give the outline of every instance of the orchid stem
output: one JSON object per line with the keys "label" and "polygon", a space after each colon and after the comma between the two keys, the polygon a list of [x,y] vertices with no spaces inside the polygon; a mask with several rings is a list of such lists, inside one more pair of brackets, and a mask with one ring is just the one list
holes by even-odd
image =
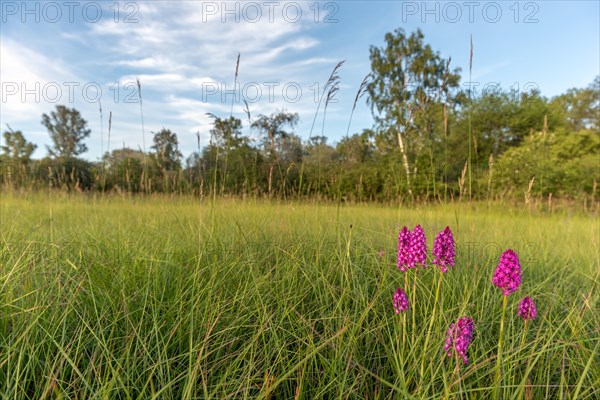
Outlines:
{"label": "orchid stem", "polygon": [[496,381],[493,398],[498,399],[499,392],[501,384],[502,378],[501,369],[501,365],[502,349],[504,329],[505,318],[507,303],[507,297],[509,296],[504,295],[503,298],[502,312],[500,328],[500,333],[498,345],[498,349],[496,367]]}
{"label": "orchid stem", "polygon": [[[434,320],[435,320],[440,289],[442,277],[438,273],[437,285],[433,310],[430,320],[426,337],[425,338],[425,343],[423,349],[423,353],[427,352],[428,348],[428,344]],[[421,376],[423,379],[424,371],[424,366],[425,358],[422,358],[421,369]]]}

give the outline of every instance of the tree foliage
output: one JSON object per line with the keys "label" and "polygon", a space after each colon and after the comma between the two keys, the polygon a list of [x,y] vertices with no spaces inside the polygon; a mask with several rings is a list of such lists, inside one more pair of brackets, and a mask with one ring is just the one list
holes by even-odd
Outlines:
{"label": "tree foliage", "polygon": [[[284,110],[259,115],[244,128],[242,121],[234,116],[222,117],[211,114],[210,143],[202,149],[198,131],[198,149],[183,164],[177,135],[166,127],[155,133],[150,153],[125,148],[113,150],[98,165],[75,157],[88,149],[83,141],[91,134],[86,122],[77,110],[61,106],[42,118],[54,145],[48,149],[52,158],[30,160],[36,145],[28,142],[20,131],[6,130],[2,148],[0,181],[13,186],[142,192],[180,192],[219,195],[263,196],[284,198],[313,196],[340,200],[431,200],[450,199],[464,195],[465,175],[469,166],[469,193],[474,198],[532,195],[595,198],[599,176],[600,76],[588,87],[570,89],[559,97],[547,98],[537,91],[524,92],[496,90],[466,93],[459,88],[460,70],[450,68],[450,59],[444,58],[427,44],[420,29],[408,36],[401,28],[385,35],[384,46],[370,48],[371,80],[363,80],[356,98],[366,91],[375,123],[372,127],[347,135],[337,142],[331,142],[324,131],[317,135],[295,133],[299,120],[298,114]],[[327,98],[339,88],[339,62],[328,84],[331,88]],[[21,166],[15,174],[15,162]]]}
{"label": "tree foliage", "polygon": [[600,172],[598,156],[600,152],[600,137],[597,132],[585,129],[575,132],[562,128],[552,132],[534,132],[526,138],[521,146],[509,148],[500,158],[496,168],[496,177],[494,184],[497,190],[509,190],[519,195],[529,190],[529,183],[533,181],[532,188],[533,193],[544,196],[550,195],[576,197],[584,193],[591,193],[600,179]]}
{"label": "tree foliage", "polygon": [[47,129],[53,143],[53,147],[48,147],[48,151],[51,156],[57,158],[70,158],[81,154],[87,151],[87,146],[82,140],[89,137],[91,130],[87,128],[87,121],[81,117],[79,111],[61,105],[57,105],[56,110],[51,112],[50,115],[42,114],[42,123]]}
{"label": "tree foliage", "polygon": [[164,128],[155,133],[154,132],[152,149],[154,150],[153,156],[156,163],[162,173],[175,171],[181,168],[181,163],[182,153],[179,151],[177,135],[169,129]]}
{"label": "tree foliage", "polygon": [[1,146],[4,156],[14,163],[23,164],[28,164],[31,160],[31,156],[37,147],[34,143],[28,142],[23,135],[21,131],[14,131],[9,127],[3,134],[5,145]]}
{"label": "tree foliage", "polygon": [[566,127],[574,131],[578,131],[582,129],[586,129],[600,131],[600,75],[595,78],[594,82],[586,88],[575,88],[568,90],[565,94],[558,96],[552,100],[552,105],[556,106],[562,113],[566,123]]}
{"label": "tree foliage", "polygon": [[[368,98],[379,132],[388,134],[395,131],[405,135],[409,142],[414,141],[416,136],[429,133],[432,128],[428,116],[431,109],[442,101],[453,103],[456,99],[453,93],[458,86],[460,78],[459,69],[450,70],[450,60],[442,58],[439,52],[435,52],[429,44],[424,44],[424,34],[419,30],[407,36],[402,28],[385,35],[385,46],[381,48],[371,46],[370,53],[372,80],[367,86]],[[394,134],[390,141],[396,140]]]}

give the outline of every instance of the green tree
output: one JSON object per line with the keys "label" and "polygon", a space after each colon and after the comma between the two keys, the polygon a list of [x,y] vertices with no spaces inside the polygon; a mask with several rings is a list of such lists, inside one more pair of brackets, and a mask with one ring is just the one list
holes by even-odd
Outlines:
{"label": "green tree", "polygon": [[596,131],[600,130],[600,75],[595,78],[594,82],[586,88],[576,88],[568,90],[565,94],[556,97],[552,99],[551,104],[559,109],[563,113],[567,126],[570,130],[577,131],[583,129],[595,130]]}
{"label": "green tree", "polygon": [[305,174],[307,185],[311,190],[312,194],[324,195],[335,194],[337,191],[337,186],[332,186],[335,180],[335,177],[338,171],[339,162],[339,156],[335,149],[327,143],[328,139],[324,136],[319,135],[311,137],[305,147],[306,156],[304,158],[305,170]]}
{"label": "green tree", "polygon": [[[472,97],[469,107],[462,107],[455,113],[449,115],[449,124],[447,146],[447,183],[457,189],[456,185],[461,176],[466,161],[470,159],[470,166],[472,174],[476,176],[488,176],[490,165],[490,160],[496,160],[507,150],[521,145],[526,138],[533,133],[545,130],[550,133],[564,125],[563,118],[556,108],[550,105],[549,101],[537,91],[525,92],[505,91],[499,90],[489,90]],[[472,194],[478,194],[487,193],[488,185],[486,180],[481,181],[473,180]],[[470,133],[471,155],[469,159],[469,135]],[[483,186],[476,187],[479,183]]]}
{"label": "green tree", "polygon": [[341,155],[343,163],[344,162],[351,165],[365,162],[373,156],[374,149],[374,145],[371,140],[372,131],[365,129],[362,133],[343,138],[341,141],[337,143],[336,148],[337,152]]}
{"label": "green tree", "polygon": [[163,172],[178,171],[181,167],[181,160],[182,154],[179,150],[177,137],[175,133],[168,129],[163,128],[159,132],[153,133],[153,146],[151,147],[154,151],[154,158],[160,170]]}
{"label": "green tree", "polygon": [[293,130],[299,121],[299,117],[297,113],[289,113],[284,110],[278,110],[269,116],[263,115],[262,114],[251,124],[251,128],[257,130],[263,137],[263,144],[266,151],[267,149],[271,157],[275,157],[277,153],[281,151],[281,145],[284,139],[293,133]]}
{"label": "green tree", "polygon": [[553,194],[560,196],[576,197],[586,193],[592,194],[600,178],[600,167],[598,163],[598,155],[600,151],[600,135],[592,130],[568,131],[562,128],[552,132],[536,132],[528,136],[520,146],[508,149],[499,159],[494,169],[494,185],[497,190],[509,191],[517,195],[527,192],[530,183],[532,183],[531,193],[541,195]]}
{"label": "green tree", "polygon": [[153,133],[153,144],[151,148],[154,152],[150,155],[154,162],[150,164],[155,168],[145,168],[144,173],[150,180],[145,184],[152,185],[157,188],[161,187],[164,192],[167,192],[178,187],[181,182],[181,161],[182,155],[178,147],[178,142],[176,134],[170,130],[163,128],[159,132]]}
{"label": "green tree", "polygon": [[[283,164],[282,155],[284,143],[293,133],[293,128],[297,125],[299,118],[298,114],[294,113],[289,113],[284,110],[278,110],[268,116],[261,114],[250,126],[259,132],[262,137],[265,152],[269,161],[268,192],[271,193],[273,188],[273,170],[277,164],[279,178],[281,185],[285,184],[284,174],[283,170],[287,170],[287,166]],[[287,145],[294,142],[287,141]]]}
{"label": "green tree", "polygon": [[29,170],[29,166],[31,162],[31,156],[37,146],[26,140],[21,131],[14,131],[7,125],[8,129],[3,133],[5,145],[1,146],[3,154],[0,156],[1,174],[1,180],[5,182],[9,182],[16,185],[21,185],[26,182]]}
{"label": "green tree", "polygon": [[23,135],[21,131],[14,131],[9,125],[8,128],[3,134],[5,145],[1,146],[3,152],[6,157],[13,162],[20,164],[28,164],[31,160],[31,156],[37,147],[34,143],[28,142]]}
{"label": "green tree", "polygon": [[53,147],[47,147],[49,153],[52,157],[66,159],[74,157],[87,151],[87,146],[83,143],[83,139],[89,137],[91,131],[87,127],[87,121],[81,117],[79,111],[61,105],[57,105],[56,110],[51,112],[49,117],[46,113],[42,115],[42,124],[46,127],[53,142]]}
{"label": "green tree", "polygon": [[259,163],[258,154],[250,145],[250,138],[242,136],[242,121],[236,117],[222,118],[209,114],[213,119],[213,127],[210,131],[211,138],[210,145],[203,150],[202,160],[203,166],[200,170],[205,171],[206,177],[205,181],[211,186],[215,195],[218,185],[220,185],[219,193],[223,194],[227,190],[235,193],[243,189],[255,190],[258,172],[257,167]]}
{"label": "green tree", "polygon": [[210,131],[211,139],[211,146],[215,146],[219,147],[226,152],[230,148],[234,148],[241,142],[247,141],[247,138],[243,138],[241,131],[242,127],[242,123],[240,119],[234,117],[224,118],[217,117],[211,114],[213,118],[213,127]]}
{"label": "green tree", "polygon": [[144,164],[147,164],[149,156],[142,151],[126,148],[117,149],[105,154],[103,158],[106,168],[107,180],[106,184],[107,188],[112,188],[118,190],[126,190],[130,192],[139,192],[142,186],[142,179],[144,171]]}
{"label": "green tree", "polygon": [[410,192],[410,159],[416,157],[419,142],[431,141],[438,126],[443,126],[443,118],[439,118],[442,100],[449,102],[455,101],[450,89],[458,87],[460,78],[459,69],[449,70],[449,60],[444,59],[428,45],[424,43],[424,34],[419,29],[407,37],[403,29],[399,29],[385,35],[385,47],[379,48],[371,45],[370,54],[372,79],[367,88],[370,103],[378,134],[383,135],[390,148],[396,139],[401,153],[408,187]]}

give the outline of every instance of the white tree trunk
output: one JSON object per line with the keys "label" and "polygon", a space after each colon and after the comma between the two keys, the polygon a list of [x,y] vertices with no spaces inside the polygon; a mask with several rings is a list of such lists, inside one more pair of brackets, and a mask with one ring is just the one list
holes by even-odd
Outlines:
{"label": "white tree trunk", "polygon": [[403,165],[405,170],[408,188],[409,193],[412,195],[412,192],[410,182],[410,170],[408,160],[404,146],[402,135],[400,131],[400,129],[399,128],[397,134],[398,138],[398,142],[403,161]]}

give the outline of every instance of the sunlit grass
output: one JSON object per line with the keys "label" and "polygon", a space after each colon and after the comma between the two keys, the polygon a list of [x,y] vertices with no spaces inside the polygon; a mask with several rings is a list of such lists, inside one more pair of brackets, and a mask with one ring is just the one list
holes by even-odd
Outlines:
{"label": "sunlit grass", "polygon": [[[518,252],[524,272],[522,289],[508,298],[502,353],[501,398],[598,398],[600,323],[598,287],[598,217],[562,213],[550,215],[483,204],[414,207],[352,206],[293,204],[224,200],[213,204],[188,198],[147,197],[125,198],[58,194],[18,195],[3,193],[0,202],[0,392],[7,398],[306,398],[479,398],[492,396],[503,295],[490,282],[501,251],[509,247]],[[450,224],[457,242],[457,265],[442,277],[437,304],[435,295],[440,272],[432,268],[417,270],[415,300],[405,317],[394,313],[392,299],[396,287],[406,287],[411,302],[414,270],[407,271],[410,285],[395,267],[398,230],[404,225],[412,227],[418,223],[424,226],[430,249],[436,232]],[[475,319],[475,335],[469,351],[469,365],[459,365],[443,353],[444,336],[450,324],[464,314]],[[526,327],[516,314],[519,300],[527,295],[535,299],[539,316]]]}

